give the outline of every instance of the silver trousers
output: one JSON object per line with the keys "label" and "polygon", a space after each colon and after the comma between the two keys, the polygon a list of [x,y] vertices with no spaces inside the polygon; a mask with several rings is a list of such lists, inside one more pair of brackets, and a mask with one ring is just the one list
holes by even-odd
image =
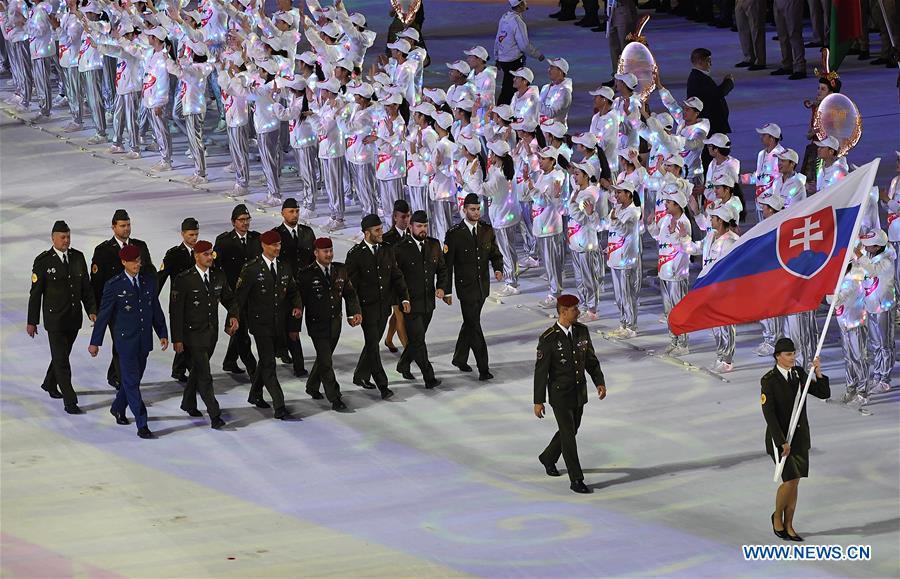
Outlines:
{"label": "silver trousers", "polygon": [[734,324],[726,326],[716,327],[710,329],[716,345],[716,355],[717,361],[722,361],[729,364],[733,363],[733,358],[735,350],[736,333]]}
{"label": "silver trousers", "polygon": [[840,328],[846,376],[846,391],[866,393],[869,375],[869,364],[867,354],[867,328],[865,324],[855,328],[847,329]]}
{"label": "silver trousers", "polygon": [[638,296],[635,290],[636,285],[635,280],[637,273],[637,269],[619,269],[611,268],[614,298],[619,311],[620,326],[637,331],[637,320]]}
{"label": "silver trousers", "polygon": [[598,234],[598,243],[599,251],[596,252],[597,260],[597,271],[596,275],[598,282],[598,292],[602,294],[606,291],[605,279],[607,268],[607,254],[606,250],[608,242],[608,231],[600,231]]}
{"label": "silver trousers", "polygon": [[105,110],[112,110],[114,103],[114,98],[116,94],[116,87],[115,80],[116,76],[117,62],[116,58],[108,56],[102,56],[102,94]]}
{"label": "silver trousers", "polygon": [[895,359],[895,334],[894,311],[890,310],[874,314],[869,312],[867,319],[868,339],[868,348],[872,355],[872,370],[874,382],[884,382],[890,384],[891,373]]}
{"label": "silver trousers", "polygon": [[203,140],[203,132],[204,114],[190,114],[184,117],[187,133],[190,151],[194,159],[195,169],[195,175],[206,177],[206,167],[205,146]]}
{"label": "silver trousers", "polygon": [[376,180],[379,201],[383,212],[383,216],[382,221],[388,226],[390,225],[394,202],[400,199],[404,199],[403,180],[401,178],[388,180]]}
{"label": "silver trousers", "polygon": [[84,98],[83,84],[82,79],[77,66],[63,69],[64,80],[68,104],[73,123],[79,125],[83,124],[84,108],[83,102]]}
{"label": "silver trousers", "polygon": [[[667,316],[675,306],[682,300],[689,290],[689,279],[686,278],[681,280],[671,281],[660,280],[660,289],[663,303],[664,311]],[[688,343],[688,334],[676,335],[670,331],[670,338],[673,345],[681,347],[687,347]]]}
{"label": "silver trousers", "polygon": [[278,167],[279,151],[279,130],[275,130],[263,133],[257,133],[257,139],[258,147],[262,169],[266,180],[268,195],[277,198],[281,198],[280,187],[280,175]]}
{"label": "silver trousers", "polygon": [[104,103],[102,95],[102,79],[103,71],[98,69],[82,72],[83,86],[85,90],[85,94],[89,110],[98,135],[104,137],[107,135],[107,128]]}
{"label": "silver trousers", "polygon": [[431,234],[443,244],[447,232],[452,224],[452,211],[454,207],[454,200],[445,201],[439,200],[433,200],[431,203],[431,209],[429,217]]}
{"label": "silver trousers", "polygon": [[156,143],[159,149],[161,160],[168,163],[172,163],[172,144],[171,135],[168,129],[167,119],[164,107],[158,107],[159,113],[154,109],[149,111],[150,113],[149,119]]}
{"label": "silver trousers", "polygon": [[555,235],[537,238],[537,242],[542,262],[548,277],[550,295],[556,297],[560,295],[563,284],[563,272],[565,252],[565,247],[564,242],[565,238],[564,234],[560,233]]}
{"label": "silver trousers", "polygon": [[785,317],[781,316],[778,317],[759,320],[762,327],[763,342],[773,346],[778,339],[784,336],[784,329]]}
{"label": "silver trousers", "polygon": [[123,137],[126,126],[129,134],[129,150],[135,152],[140,152],[138,129],[138,111],[141,95],[140,91],[126,94],[117,94],[115,98],[113,117],[114,144],[120,146],[123,144]]}
{"label": "silver trousers", "polygon": [[522,217],[519,227],[523,240],[523,252],[528,256],[535,257],[536,247],[536,239],[533,234],[532,225],[533,221],[531,212],[532,208],[532,202],[528,202],[520,201]]}
{"label": "silver trousers", "polygon": [[360,204],[362,216],[373,214],[377,214],[376,182],[375,173],[376,171],[374,163],[360,164],[349,163],[349,172],[353,188],[356,192],[358,200]]}
{"label": "silver trousers", "polygon": [[12,71],[16,92],[22,99],[22,104],[27,107],[31,101],[34,82],[33,78],[32,61],[30,55],[29,40],[10,43],[9,50],[10,63],[12,67]]}
{"label": "silver trousers", "polygon": [[514,240],[515,232],[515,226],[504,228],[495,228],[494,233],[498,246],[503,258],[503,273],[505,283],[513,287],[518,287],[517,253]]}
{"label": "silver trousers", "polygon": [[235,172],[235,182],[237,186],[249,188],[249,141],[248,126],[245,125],[237,127],[227,127],[228,142],[231,162]]}
{"label": "silver trousers", "polygon": [[599,251],[591,251],[579,252],[571,251],[572,257],[575,280],[581,303],[591,312],[596,313],[599,306],[599,300],[600,286],[597,274],[599,259],[598,257]]}
{"label": "silver trousers", "polygon": [[53,92],[50,73],[53,66],[53,61],[54,57],[33,58],[32,63],[33,79],[37,90],[40,96],[40,114],[49,116],[53,98]]}
{"label": "silver trousers", "polygon": [[[301,194],[301,203],[303,207],[314,212],[316,205],[316,196],[318,189],[316,176],[318,169],[317,147],[303,147],[294,149],[294,153],[297,166],[298,176],[300,180],[302,189]],[[374,166],[373,168],[373,181],[374,179]],[[372,186],[374,189],[374,182]]]}
{"label": "silver trousers", "polygon": [[407,186],[407,194],[410,207],[412,212],[419,210],[427,211],[428,187],[426,186],[419,187]]}
{"label": "silver trousers", "polygon": [[328,159],[320,159],[325,185],[326,194],[328,198],[330,214],[331,219],[338,221],[343,221],[345,211],[344,184],[344,173],[345,157],[337,157]]}
{"label": "silver trousers", "polygon": [[788,315],[785,320],[785,333],[794,343],[796,350],[796,364],[808,369],[812,364],[817,341],[817,327],[814,309],[809,311]]}

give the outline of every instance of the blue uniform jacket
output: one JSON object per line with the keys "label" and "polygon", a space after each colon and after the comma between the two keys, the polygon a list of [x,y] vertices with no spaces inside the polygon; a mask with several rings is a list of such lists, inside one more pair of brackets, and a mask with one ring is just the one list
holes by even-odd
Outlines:
{"label": "blue uniform jacket", "polygon": [[99,313],[92,332],[91,345],[101,346],[107,326],[111,327],[114,344],[121,356],[146,356],[153,348],[153,334],[154,329],[159,339],[168,338],[165,318],[157,296],[157,281],[154,275],[139,274],[140,296],[125,272],[121,272],[106,282],[102,295]]}

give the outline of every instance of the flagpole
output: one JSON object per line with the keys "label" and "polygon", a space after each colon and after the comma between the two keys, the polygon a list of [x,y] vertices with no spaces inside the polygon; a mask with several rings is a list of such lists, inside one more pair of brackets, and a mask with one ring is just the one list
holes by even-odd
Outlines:
{"label": "flagpole", "polygon": [[[853,250],[858,238],[858,233],[869,197],[869,190],[873,184],[869,183],[866,188],[866,194],[863,198],[851,235],[844,260],[832,295],[836,295],[839,291],[849,262],[852,257]],[[804,360],[810,366],[807,370],[807,378],[799,401],[792,414],[786,441],[789,445],[795,432],[814,374],[811,370],[812,361]],[[813,359],[818,358],[823,346],[828,326],[833,316],[836,304],[832,299],[824,325],[819,338]],[[786,462],[782,455],[778,453],[778,458],[773,479],[774,483],[779,481]],[[873,174],[873,181],[881,158],[876,158],[874,167],[869,169]]]}

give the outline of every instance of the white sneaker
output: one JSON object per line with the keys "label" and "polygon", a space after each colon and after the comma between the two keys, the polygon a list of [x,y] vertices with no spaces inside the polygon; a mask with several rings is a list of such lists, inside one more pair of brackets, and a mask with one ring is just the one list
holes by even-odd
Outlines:
{"label": "white sneaker", "polygon": [[850,404],[856,397],[858,393],[854,390],[848,390],[850,391],[845,391],[840,400],[842,404]]}
{"label": "white sneaker", "polygon": [[245,187],[236,184],[227,194],[226,192],[226,197],[234,199],[241,199],[248,194],[248,189]]}
{"label": "white sneaker", "polygon": [[631,339],[637,336],[637,332],[635,330],[628,328],[621,328],[618,337],[621,339]]}
{"label": "white sneaker", "polygon": [[762,342],[754,351],[757,356],[763,357],[770,356],[774,353],[774,346],[766,342]]}
{"label": "white sneaker", "polygon": [[689,348],[685,346],[678,346],[674,344],[670,344],[666,351],[667,355],[674,357],[680,357],[689,354]]}
{"label": "white sneaker", "polygon": [[125,150],[122,146],[115,144],[114,144],[109,147],[108,152],[114,154],[120,154],[125,152]]}
{"label": "white sneaker", "polygon": [[869,404],[869,396],[865,394],[861,393],[857,393],[853,398],[848,404],[857,406],[861,408]]}
{"label": "white sneaker", "polygon": [[144,150],[152,152],[158,152],[159,148],[157,143],[151,140],[151,141],[147,143],[144,147]]}
{"label": "white sneaker", "polygon": [[248,146],[250,147],[254,147],[254,148],[258,147],[258,140],[255,138],[251,138],[248,142]]}
{"label": "white sneaker", "polygon": [[658,318],[657,322],[663,325],[667,325],[668,321],[668,317],[666,313],[662,313]]}
{"label": "white sneaker", "polygon": [[135,151],[130,151],[124,155],[124,158],[127,159],[131,160],[138,159],[141,157],[140,153]]}
{"label": "white sneaker", "polygon": [[581,323],[585,324],[599,320],[599,315],[593,312],[589,311],[585,311],[579,316],[578,321]]}
{"label": "white sneaker", "polygon": [[83,125],[78,124],[74,122],[70,122],[63,127],[63,131],[67,133],[76,132],[83,130]]}
{"label": "white sneaker", "polygon": [[94,145],[108,142],[107,141],[107,136],[95,135],[87,139],[87,144]]}
{"label": "white sneaker", "polygon": [[713,368],[713,371],[719,373],[730,373],[733,369],[733,364],[728,363],[721,361],[717,361]]}
{"label": "white sneaker", "polygon": [[52,106],[59,107],[67,105],[68,101],[66,96],[59,95],[54,98],[52,102]]}
{"label": "white sneaker", "polygon": [[520,290],[516,287],[507,284],[501,289],[494,294],[498,297],[506,297],[520,294]]}
{"label": "white sneaker", "polygon": [[172,170],[172,164],[161,159],[161,161],[154,165],[149,168],[150,172],[163,172]]}
{"label": "white sneaker", "polygon": [[343,220],[331,220],[326,226],[326,230],[330,232],[338,231],[344,229],[345,225]]}
{"label": "white sneaker", "polygon": [[540,266],[540,262],[536,259],[530,256],[522,260],[519,264],[520,269],[526,269],[538,267]]}
{"label": "white sneaker", "polygon": [[553,296],[549,296],[538,303],[538,306],[543,309],[548,309],[555,308],[557,303],[557,298]]}
{"label": "white sneaker", "polygon": [[875,394],[889,392],[891,389],[891,385],[883,381],[879,381],[876,385],[872,386],[869,391],[871,394]]}
{"label": "white sneaker", "polygon": [[190,184],[197,185],[206,184],[208,181],[207,177],[195,174],[187,179]]}
{"label": "white sneaker", "polygon": [[283,201],[280,197],[276,197],[272,195],[267,195],[267,197],[262,201],[257,204],[264,207],[272,207],[276,206],[281,205]]}
{"label": "white sneaker", "polygon": [[224,167],[223,170],[227,173],[232,173],[232,174],[236,172],[233,163],[230,163]]}
{"label": "white sneaker", "polygon": [[215,133],[225,133],[227,129],[227,125],[224,119],[220,119],[215,129],[214,130]]}

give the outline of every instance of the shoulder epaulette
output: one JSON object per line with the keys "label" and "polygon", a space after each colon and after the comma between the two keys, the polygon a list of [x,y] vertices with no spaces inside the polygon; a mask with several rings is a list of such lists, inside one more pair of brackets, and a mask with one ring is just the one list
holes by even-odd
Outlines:
{"label": "shoulder epaulette", "polygon": [[541,335],[541,339],[547,338],[549,337],[556,332],[556,326],[554,323],[554,325],[550,327]]}

